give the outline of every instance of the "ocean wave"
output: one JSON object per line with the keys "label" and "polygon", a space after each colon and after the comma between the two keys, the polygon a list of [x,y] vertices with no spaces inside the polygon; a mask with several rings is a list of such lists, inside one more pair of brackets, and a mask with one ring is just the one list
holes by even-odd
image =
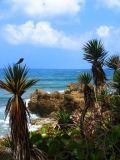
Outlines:
{"label": "ocean wave", "polygon": [[29,104],[30,99],[25,99],[26,107],[28,107],[28,102]]}
{"label": "ocean wave", "polygon": [[29,131],[35,131],[42,127],[42,125],[32,125],[30,124],[28,125]]}
{"label": "ocean wave", "polygon": [[[2,138],[6,135],[9,135],[9,116],[5,119],[7,120],[4,119],[5,115],[4,117],[5,106],[1,106],[0,111],[0,138]],[[36,125],[32,125],[29,121],[28,125],[29,131],[36,131],[37,129],[41,127],[41,126]],[[30,114],[30,118],[31,120],[36,119],[39,117],[35,114]],[[28,104],[30,100],[31,99],[25,99],[26,105],[27,107],[28,105]]]}
{"label": "ocean wave", "polygon": [[[64,93],[64,90],[60,90],[56,92],[63,93]],[[56,91],[47,91],[48,94],[55,92]]]}

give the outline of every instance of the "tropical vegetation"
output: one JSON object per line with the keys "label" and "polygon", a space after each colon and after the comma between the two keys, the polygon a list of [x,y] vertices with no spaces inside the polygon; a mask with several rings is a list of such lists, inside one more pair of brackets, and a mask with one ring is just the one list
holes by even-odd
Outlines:
{"label": "tropical vegetation", "polygon": [[[10,66],[4,71],[5,75],[4,81],[0,81],[0,87],[6,90],[11,93],[13,97],[9,99],[5,112],[6,116],[9,114],[10,122],[11,134],[11,138],[7,138],[2,142],[0,144],[0,150],[3,150],[5,148],[9,148],[13,151],[12,157],[16,160],[29,160],[34,159],[43,160],[47,159],[52,160],[120,160],[120,59],[119,55],[114,55],[109,57],[102,42],[96,39],[87,42],[83,47],[84,55],[83,59],[88,61],[91,65],[91,73],[82,73],[77,77],[78,85],[82,86],[81,90],[78,89],[76,92],[81,94],[82,98],[78,108],[73,109],[73,103],[68,103],[68,101],[72,101],[70,96],[67,94],[63,97],[68,99],[67,103],[61,106],[55,116],[57,123],[54,127],[52,124],[44,125],[36,131],[29,133],[27,125],[27,114],[29,113],[22,98],[23,93],[30,87],[38,81],[36,79],[30,80],[27,78],[28,72],[26,66],[16,65]],[[107,78],[106,73],[104,69],[107,66],[111,70],[113,70],[113,75],[109,81]],[[66,92],[69,93],[68,89]]]}
{"label": "tropical vegetation", "polygon": [[110,56],[106,61],[106,65],[111,69],[113,69],[114,73],[115,75],[115,73],[120,67],[120,56],[118,55],[112,55],[114,56]]}

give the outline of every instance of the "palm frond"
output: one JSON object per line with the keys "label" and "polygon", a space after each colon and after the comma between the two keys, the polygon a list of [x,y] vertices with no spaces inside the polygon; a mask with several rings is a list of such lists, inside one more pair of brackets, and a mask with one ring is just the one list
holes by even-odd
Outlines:
{"label": "palm frond", "polygon": [[6,120],[8,113],[9,115],[11,104],[12,100],[11,102],[12,98],[9,98],[9,99],[6,106],[5,113],[5,118]]}
{"label": "palm frond", "polygon": [[115,71],[120,68],[120,56],[118,55],[114,55],[110,57],[106,60],[106,64],[108,68],[109,66],[109,68],[114,70]]}
{"label": "palm frond", "polygon": [[8,68],[5,68],[4,71],[5,75],[4,76],[5,81],[3,82],[4,81],[0,81],[0,87],[7,90],[9,92],[13,94],[18,94],[22,95],[25,91],[25,90],[29,88],[33,85],[37,83],[40,80],[36,79],[29,80],[27,76],[28,74],[28,70],[29,72],[28,68],[25,67],[27,66],[23,66],[23,67],[19,65],[14,65],[12,66],[8,66]]}
{"label": "palm frond", "polygon": [[81,73],[78,77],[78,81],[83,84],[87,85],[91,82],[92,78],[91,74],[87,73]]}
{"label": "palm frond", "polygon": [[35,148],[32,148],[30,152],[31,152],[31,160],[48,160],[47,155],[39,149],[34,147]]}
{"label": "palm frond", "polygon": [[104,62],[105,57],[106,59],[107,52],[106,52],[102,43],[103,42],[96,40],[98,39],[95,39],[91,40],[84,45],[83,50],[85,52],[84,55],[84,59],[91,63],[99,62],[99,63],[103,64]]}

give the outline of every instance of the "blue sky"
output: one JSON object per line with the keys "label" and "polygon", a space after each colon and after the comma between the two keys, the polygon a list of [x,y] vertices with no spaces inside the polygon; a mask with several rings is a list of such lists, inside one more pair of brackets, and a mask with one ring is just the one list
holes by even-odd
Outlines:
{"label": "blue sky", "polygon": [[25,58],[24,64],[25,63],[31,68],[59,68],[74,69],[89,68],[90,64],[83,60],[83,54],[82,47],[89,39],[97,38],[102,40],[107,51],[109,55],[116,54],[120,54],[120,0],[0,0],[0,56],[0,68],[2,68],[8,64],[16,62],[21,56]]}

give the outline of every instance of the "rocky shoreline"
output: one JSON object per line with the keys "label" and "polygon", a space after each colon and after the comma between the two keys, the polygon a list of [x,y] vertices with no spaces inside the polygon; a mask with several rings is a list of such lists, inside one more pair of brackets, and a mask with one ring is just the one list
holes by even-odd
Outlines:
{"label": "rocky shoreline", "polygon": [[31,121],[31,125],[35,125],[37,129],[41,128],[44,124],[51,124],[54,126],[58,125],[57,124],[57,118],[56,113],[62,108],[67,108],[65,109],[73,113],[73,116],[78,114],[78,118],[79,116],[80,111],[84,106],[84,102],[83,87],[84,86],[79,83],[72,83],[68,85],[66,89],[62,92],[57,91],[49,93],[43,90],[39,89],[30,94],[30,99],[28,103],[28,105],[29,111],[33,114],[35,114],[39,117]]}
{"label": "rocky shoreline", "polygon": [[41,90],[37,89],[37,90],[30,94],[30,100],[28,104],[28,107],[31,113],[33,113],[41,117],[46,118],[54,117],[55,113],[62,107],[68,109],[66,110],[75,111],[77,109],[78,109],[84,105],[83,102],[84,104],[83,96],[84,98],[83,91],[83,86],[81,84],[77,83],[73,83],[69,85],[68,86],[64,91],[63,93],[57,92],[58,91],[54,92],[48,93],[43,90]]}

